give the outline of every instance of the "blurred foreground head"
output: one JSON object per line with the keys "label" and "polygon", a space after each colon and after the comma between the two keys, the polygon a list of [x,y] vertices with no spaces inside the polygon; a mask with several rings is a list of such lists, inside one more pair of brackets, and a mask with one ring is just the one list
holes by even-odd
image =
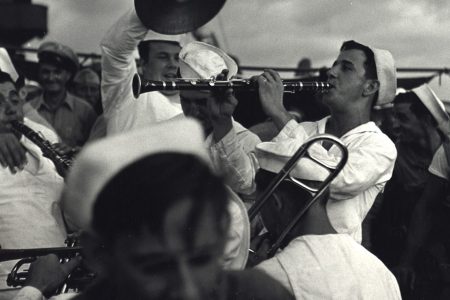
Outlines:
{"label": "blurred foreground head", "polygon": [[221,271],[220,262],[229,223],[227,211],[227,193],[221,179],[212,173],[208,163],[208,157],[203,145],[202,128],[195,122],[189,119],[166,122],[124,135],[114,136],[90,145],[80,153],[68,178],[67,187],[63,195],[62,204],[69,223],[87,231],[84,235],[83,244],[87,251],[86,256],[94,261],[103,281],[111,286],[111,292],[120,299],[205,299],[215,292],[215,286]]}

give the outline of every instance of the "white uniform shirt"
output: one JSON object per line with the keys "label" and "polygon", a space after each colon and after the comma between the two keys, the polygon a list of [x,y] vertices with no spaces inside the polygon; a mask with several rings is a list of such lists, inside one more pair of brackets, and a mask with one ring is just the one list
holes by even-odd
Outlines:
{"label": "white uniform shirt", "polygon": [[137,69],[134,56],[134,52],[138,44],[145,36],[148,30],[142,25],[133,8],[119,19],[117,23],[110,28],[104,37],[101,44],[102,56],[102,80],[101,87],[104,116],[107,126],[107,134],[109,135],[128,131],[134,128],[141,128],[146,125],[172,118],[182,112],[179,96],[170,97],[170,99],[159,92],[153,92],[141,94],[138,99],[135,99],[132,92],[132,78],[137,73]]}
{"label": "white uniform shirt", "polygon": [[[0,168],[0,244],[3,249],[24,248],[57,247],[65,246],[66,233],[59,204],[59,198],[64,182],[63,178],[59,176],[52,161],[42,156],[42,151],[33,142],[22,136],[20,143],[25,147],[27,162],[23,170],[11,175],[9,168]],[[24,123],[37,132],[41,133],[45,138],[53,143],[57,141],[57,135],[44,126],[26,119]],[[0,288],[6,288],[5,277],[14,265],[16,261],[0,262]]]}
{"label": "white uniform shirt", "polygon": [[277,280],[295,295],[296,299],[347,299],[384,299],[388,300],[401,299],[400,291],[396,280],[393,275],[381,261],[346,234],[329,234],[327,235],[306,235],[292,240],[287,247],[278,253],[274,257],[259,264],[256,268],[263,270]]}
{"label": "white uniform shirt", "polygon": [[[46,299],[39,290],[33,287],[29,286],[25,286],[18,292],[12,300],[44,300]],[[52,296],[54,297],[49,298],[49,300],[67,300],[75,298],[78,294],[76,293],[66,293],[68,294],[63,294]]]}
{"label": "white uniform shirt", "polygon": [[[330,186],[330,199],[327,204],[328,216],[332,225],[337,232],[350,234],[356,241],[362,242],[361,224],[379,192],[383,189],[385,184],[391,177],[397,153],[395,146],[391,140],[372,122],[368,122],[349,131],[340,138],[344,145],[348,148],[349,154],[347,163],[341,172],[332,182]],[[258,160],[254,152],[246,151],[236,138],[236,134],[231,131],[219,142],[211,146],[212,157],[215,165],[221,165],[226,174],[229,185],[238,193],[252,193],[255,189],[254,177],[259,167]],[[325,126],[329,116],[319,121],[298,123],[291,119],[272,142],[288,144],[296,149],[310,137],[320,134],[325,133]],[[328,150],[323,149],[325,153],[329,155],[329,161],[340,160],[340,151],[335,145]]]}
{"label": "white uniform shirt", "polygon": [[445,151],[443,146],[441,145],[438,149],[434,155],[431,163],[428,170],[432,174],[443,179],[449,180],[449,175],[450,167],[448,163]]}

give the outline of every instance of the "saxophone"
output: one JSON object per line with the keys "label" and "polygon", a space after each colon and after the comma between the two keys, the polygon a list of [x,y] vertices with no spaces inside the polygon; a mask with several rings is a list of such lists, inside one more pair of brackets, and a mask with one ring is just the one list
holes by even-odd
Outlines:
{"label": "saxophone", "polygon": [[59,154],[49,141],[43,138],[36,132],[32,129],[26,125],[17,121],[9,122],[14,130],[19,133],[22,134],[40,148],[44,156],[51,160],[54,164],[59,174],[64,177],[71,166],[73,161],[73,157],[69,155],[63,155]]}

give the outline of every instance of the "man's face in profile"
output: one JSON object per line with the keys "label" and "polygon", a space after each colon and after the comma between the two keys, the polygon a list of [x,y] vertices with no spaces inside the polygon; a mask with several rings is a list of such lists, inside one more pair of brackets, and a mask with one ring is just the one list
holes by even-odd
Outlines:
{"label": "man's face in profile", "polygon": [[207,299],[216,287],[220,273],[220,259],[223,251],[224,243],[223,239],[217,231],[217,221],[211,208],[207,206],[195,219],[195,223],[191,217],[192,200],[186,199],[175,204],[166,214],[161,234],[155,235],[144,228],[137,234],[122,234],[113,244],[112,257],[107,276],[113,277],[113,284],[117,285],[117,289],[127,299]]}
{"label": "man's face in profile", "polygon": [[8,122],[13,120],[22,121],[23,117],[23,106],[24,102],[19,96],[15,86],[12,82],[8,82],[0,83],[0,122]]}

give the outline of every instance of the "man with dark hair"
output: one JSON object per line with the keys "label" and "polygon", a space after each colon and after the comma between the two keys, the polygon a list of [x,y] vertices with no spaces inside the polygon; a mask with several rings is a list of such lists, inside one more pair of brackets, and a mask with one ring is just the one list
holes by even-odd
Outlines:
{"label": "man with dark hair", "polygon": [[141,22],[133,8],[122,16],[108,31],[101,42],[102,56],[102,79],[101,88],[104,113],[108,135],[143,127],[153,123],[169,119],[182,113],[178,91],[158,91],[141,94],[138,99],[134,98],[132,90],[132,78],[138,71],[133,53],[138,49],[140,59],[141,73],[142,78],[150,80],[172,80],[177,77],[178,65],[178,55],[186,35],[162,35],[147,29]]}
{"label": "man with dark hair", "polygon": [[[43,94],[31,100],[25,105],[24,110],[27,116],[30,111],[37,110],[40,115],[46,120],[46,127],[49,123],[51,128],[56,132],[66,146],[73,148],[78,148],[82,146],[88,138],[92,126],[96,118],[96,114],[93,108],[84,100],[68,92],[68,83],[75,74],[79,66],[78,58],[71,48],[55,42],[45,42],[38,48],[39,68],[39,81],[43,89]],[[31,115],[30,118],[37,122],[41,122]]]}
{"label": "man with dark hair", "polygon": [[[349,233],[356,241],[361,242],[361,223],[372,205],[376,196],[383,188],[386,182],[390,179],[396,156],[396,149],[391,140],[370,120],[372,107],[376,105],[381,105],[392,101],[395,94],[396,80],[394,61],[389,51],[364,46],[353,41],[344,43],[337,59],[328,73],[328,82],[331,87],[323,97],[324,103],[329,107],[331,115],[315,122],[297,123],[283,105],[283,86],[279,74],[269,69],[256,79],[259,86],[259,94],[263,109],[281,131],[270,143],[288,148],[286,155],[291,156],[299,146],[312,136],[322,133],[327,133],[340,137],[349,150],[349,159],[347,165],[331,184],[331,197],[327,204],[327,208],[331,223],[338,233]],[[253,151],[246,153],[236,139],[236,135],[231,126],[231,116],[235,107],[226,101],[217,112],[216,118],[221,121],[214,124],[215,142],[211,149],[217,162],[227,174],[227,181],[234,190],[243,193],[252,193],[255,189],[255,175],[259,167],[259,162]],[[325,155],[335,159],[339,157],[336,147],[331,147],[325,143],[317,148]]]}

